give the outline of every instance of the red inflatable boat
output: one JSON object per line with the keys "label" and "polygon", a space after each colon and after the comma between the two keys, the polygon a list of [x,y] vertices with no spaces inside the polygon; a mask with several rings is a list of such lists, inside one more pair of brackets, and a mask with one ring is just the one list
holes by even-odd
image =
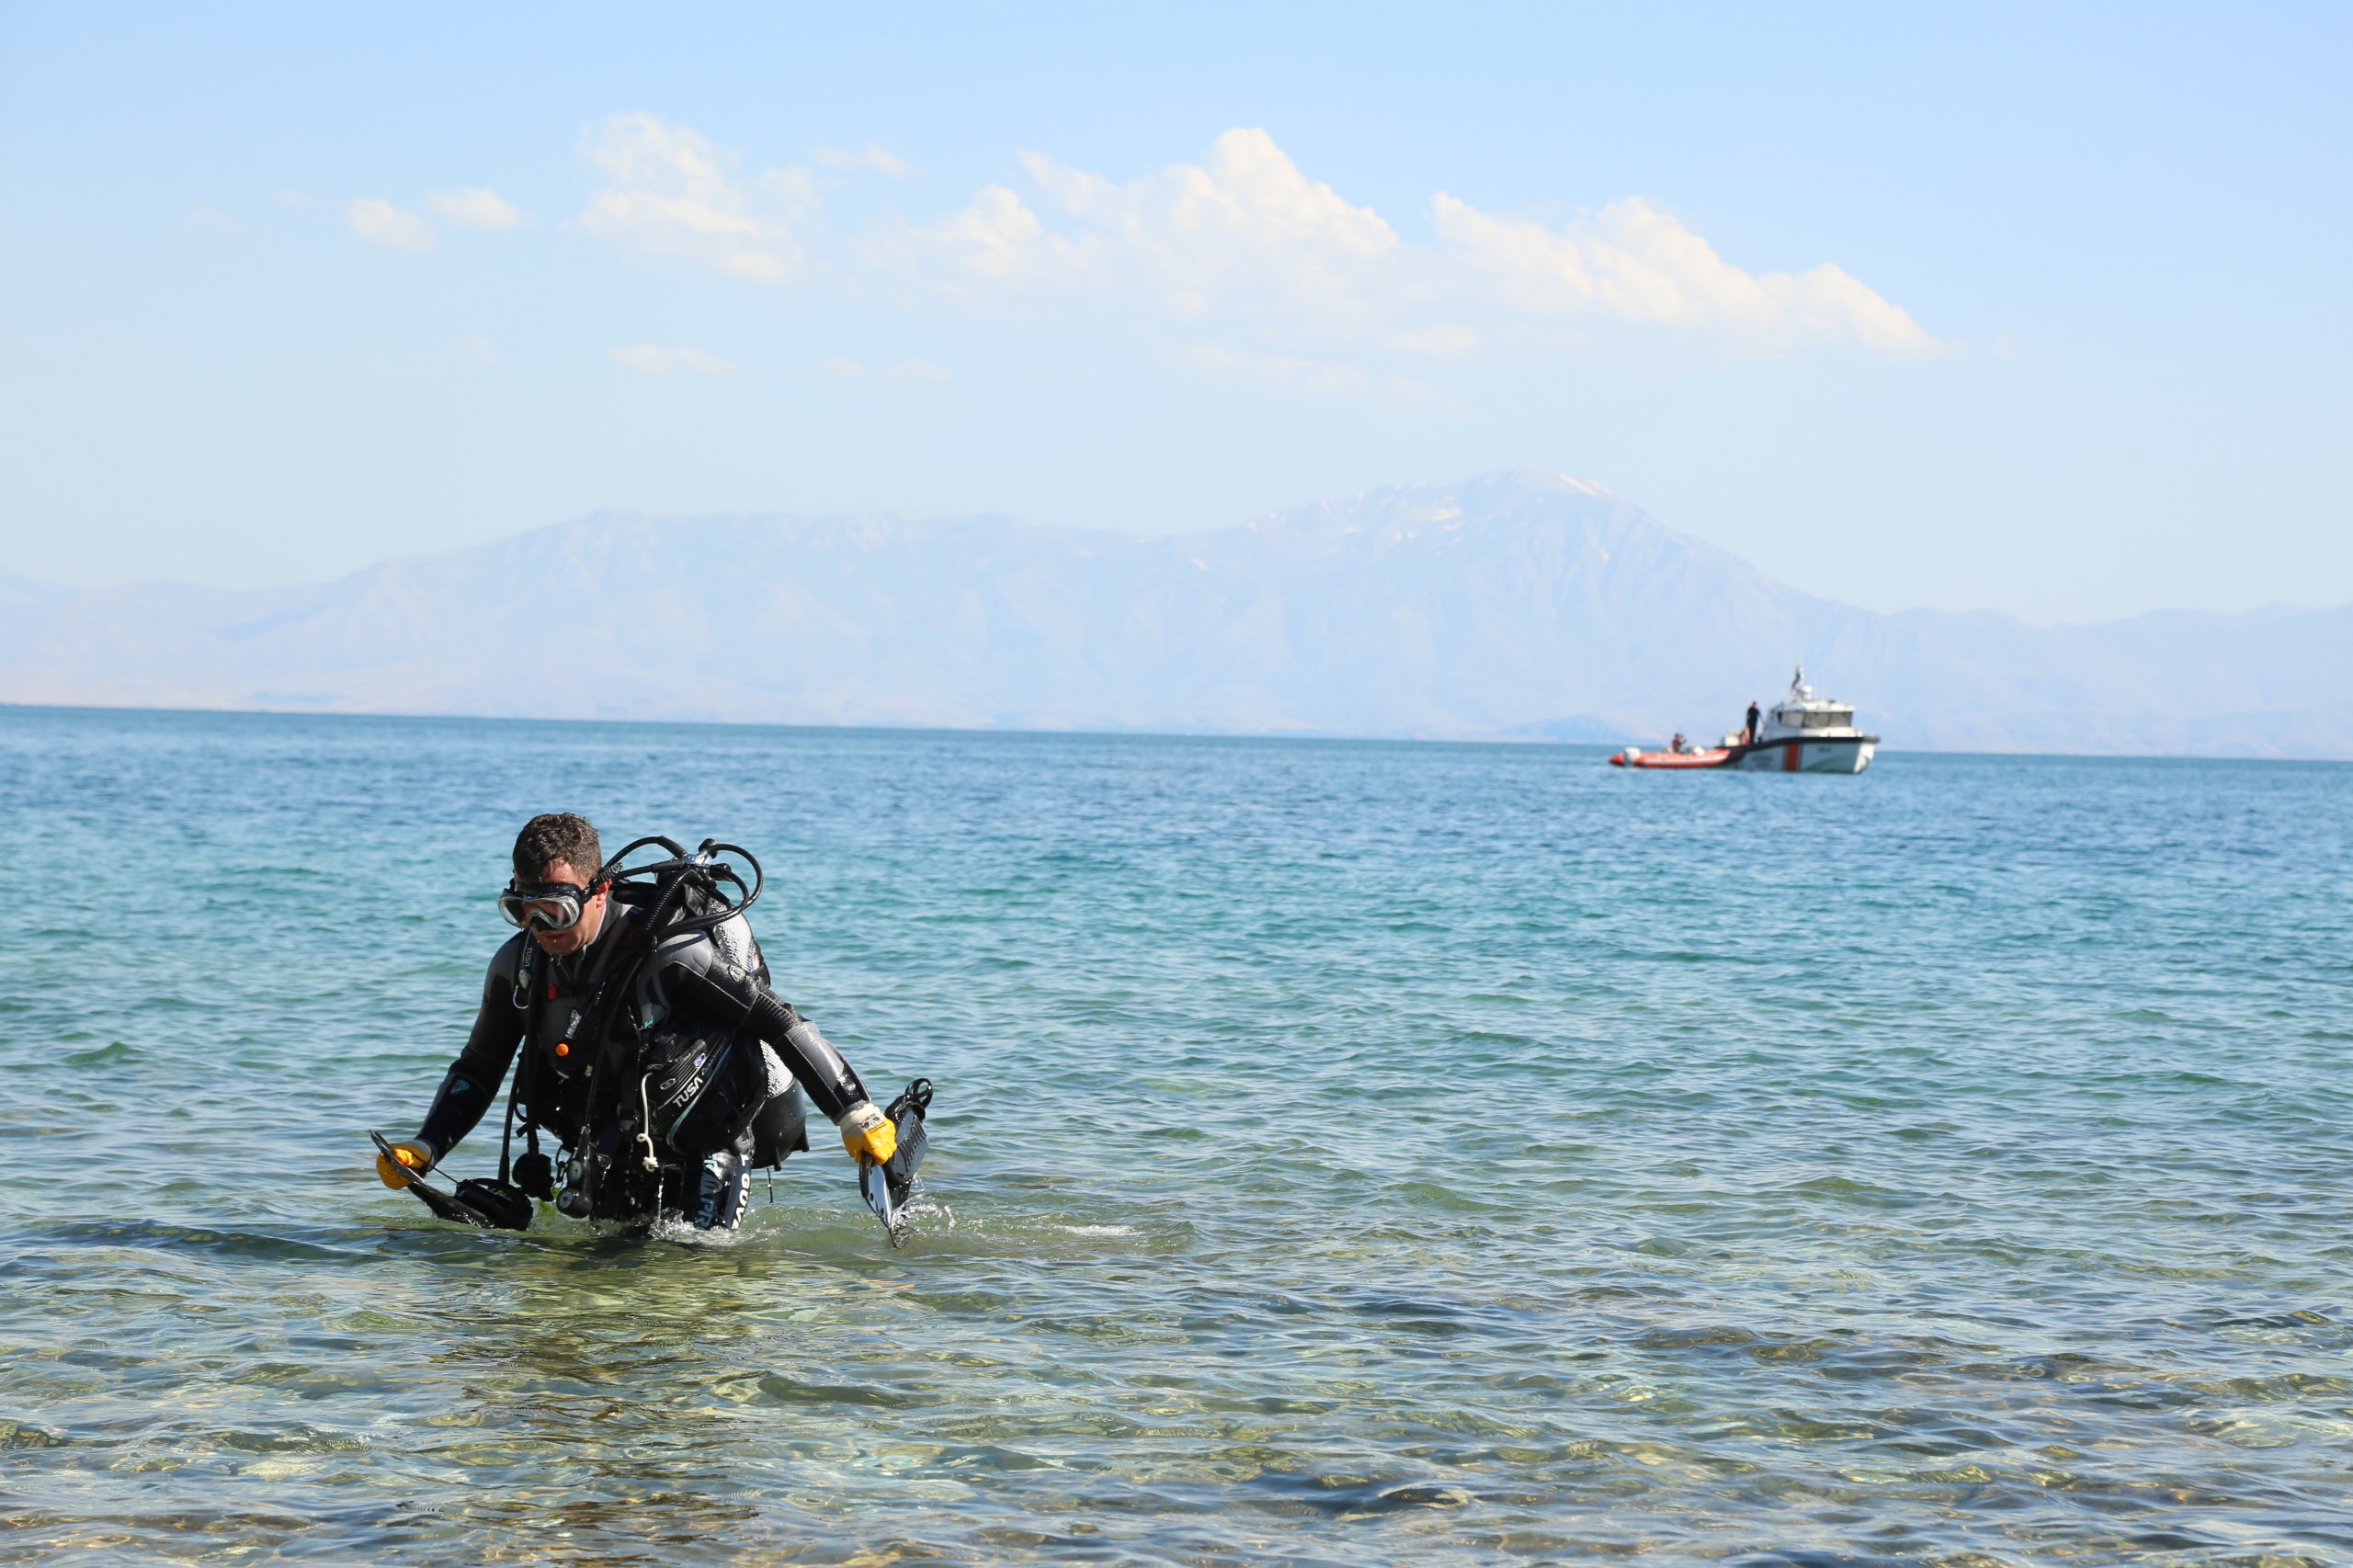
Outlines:
{"label": "red inflatable boat", "polygon": [[1674,769],[1711,768],[1729,766],[1737,755],[1733,748],[1715,747],[1681,751],[1645,751],[1639,747],[1629,746],[1608,758],[1611,766],[1628,767]]}

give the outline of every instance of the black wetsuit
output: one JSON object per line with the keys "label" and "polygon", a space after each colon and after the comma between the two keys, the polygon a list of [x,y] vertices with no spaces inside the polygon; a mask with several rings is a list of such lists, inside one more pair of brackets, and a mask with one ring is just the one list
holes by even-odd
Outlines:
{"label": "black wetsuit", "polygon": [[[800,1132],[799,1086],[831,1120],[869,1096],[857,1074],[815,1028],[767,989],[768,971],[747,922],[738,915],[709,931],[670,937],[649,954],[642,939],[643,911],[614,900],[597,941],[578,952],[551,959],[529,934],[518,932],[500,948],[488,967],[478,1013],[464,1048],[447,1074],[418,1133],[441,1159],[477,1125],[494,1101],[519,1045],[531,1037],[517,1075],[516,1098],[531,1120],[553,1132],[568,1151],[588,1152],[615,1141],[613,1107],[597,1102],[589,1070],[601,1059],[619,1062],[636,1041],[675,1014],[689,1014],[730,1028],[742,1026],[767,1048],[769,1101],[758,1118],[763,1139],[747,1131],[734,1146],[694,1162],[663,1150],[659,1209],[704,1228],[732,1226],[740,1216],[754,1158],[771,1165],[807,1142]],[[594,1024],[583,1017],[607,980],[604,1038],[584,1040],[574,1032]]]}

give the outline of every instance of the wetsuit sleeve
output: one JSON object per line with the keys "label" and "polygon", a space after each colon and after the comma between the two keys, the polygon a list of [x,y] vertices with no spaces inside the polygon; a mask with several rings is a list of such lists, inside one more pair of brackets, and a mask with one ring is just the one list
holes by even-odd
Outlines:
{"label": "wetsuit sleeve", "polygon": [[836,1120],[869,1096],[857,1074],[815,1026],[745,971],[713,953],[708,963],[682,962],[665,970],[661,976],[663,994],[729,1027],[746,1022],[776,1052],[827,1119]]}
{"label": "wetsuit sleeve", "polygon": [[488,967],[478,1012],[462,1051],[449,1068],[419,1131],[418,1138],[432,1147],[437,1160],[445,1157],[480,1121],[496,1097],[523,1035],[525,1014],[514,1001],[519,949],[517,939],[510,939]]}

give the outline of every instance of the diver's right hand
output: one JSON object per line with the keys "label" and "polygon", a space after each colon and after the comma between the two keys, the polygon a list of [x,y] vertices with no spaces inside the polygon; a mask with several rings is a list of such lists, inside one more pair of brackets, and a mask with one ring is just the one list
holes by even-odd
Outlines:
{"label": "diver's right hand", "polygon": [[870,1101],[859,1100],[836,1121],[847,1153],[861,1165],[887,1165],[897,1150],[896,1128]]}
{"label": "diver's right hand", "polygon": [[412,1179],[404,1173],[402,1167],[419,1172],[429,1170],[437,1160],[431,1146],[419,1140],[412,1140],[392,1143],[390,1155],[380,1151],[376,1157],[376,1171],[384,1186],[396,1190],[407,1187]]}

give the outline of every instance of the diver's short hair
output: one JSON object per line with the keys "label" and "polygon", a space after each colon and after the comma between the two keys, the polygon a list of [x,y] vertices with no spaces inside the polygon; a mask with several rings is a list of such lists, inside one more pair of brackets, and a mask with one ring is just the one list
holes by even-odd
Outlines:
{"label": "diver's short hair", "polygon": [[584,817],[568,812],[539,814],[525,824],[515,841],[511,858],[517,878],[528,881],[538,880],[554,861],[566,861],[584,880],[592,880],[602,865],[600,840],[597,829]]}

